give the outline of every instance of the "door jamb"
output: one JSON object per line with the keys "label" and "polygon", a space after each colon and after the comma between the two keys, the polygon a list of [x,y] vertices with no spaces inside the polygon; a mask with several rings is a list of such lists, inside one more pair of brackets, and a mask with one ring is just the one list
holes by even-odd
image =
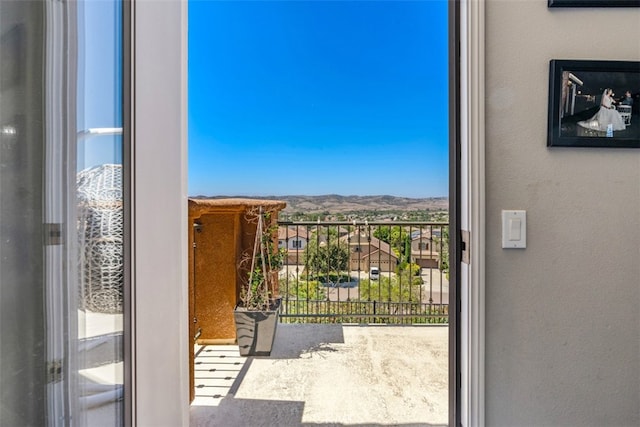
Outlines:
{"label": "door jamb", "polygon": [[468,245],[469,255],[469,262],[466,266],[464,277],[460,277],[459,295],[469,298],[461,305],[465,308],[467,336],[460,336],[459,345],[467,351],[464,358],[465,366],[459,367],[464,374],[460,382],[461,402],[464,401],[466,406],[457,425],[470,426],[485,426],[485,420],[485,226],[485,26],[485,0],[456,0],[459,4],[460,66],[460,91],[459,96],[460,106],[461,190],[460,194],[461,210],[461,229],[471,232]]}

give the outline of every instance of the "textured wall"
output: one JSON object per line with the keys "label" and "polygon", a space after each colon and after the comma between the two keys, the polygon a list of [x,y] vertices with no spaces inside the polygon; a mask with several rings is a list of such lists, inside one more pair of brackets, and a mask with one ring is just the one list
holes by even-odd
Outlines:
{"label": "textured wall", "polygon": [[190,279],[194,302],[193,307],[197,320],[196,327],[202,328],[199,340],[203,343],[212,340],[235,340],[236,335],[233,311],[238,300],[239,290],[242,283],[239,275],[247,272],[238,272],[238,266],[243,251],[250,250],[253,246],[255,235],[255,224],[247,222],[245,215],[247,211],[262,206],[266,209],[275,212],[272,220],[277,220],[277,212],[285,207],[285,202],[255,199],[189,199],[189,222],[200,224],[199,231],[190,233],[196,244],[195,248],[191,247],[189,258]]}
{"label": "textured wall", "polygon": [[[247,211],[261,206],[273,212],[272,221],[277,221],[277,213],[287,205],[283,202],[270,200],[248,199],[188,199],[189,237],[188,255],[189,269],[189,314],[190,344],[189,348],[190,364],[190,399],[194,399],[193,338],[200,329],[198,343],[203,344],[218,342],[222,343],[236,341],[236,332],[233,311],[237,302],[241,283],[240,275],[245,275],[246,271],[238,271],[238,265],[243,251],[248,250],[253,247],[256,230],[256,224],[248,222],[245,215]],[[197,228],[192,225],[198,223]]]}
{"label": "textured wall", "polygon": [[195,311],[198,324],[202,329],[200,340],[223,339],[234,341],[236,334],[233,317],[233,311],[236,304],[237,284],[238,276],[237,271],[238,255],[240,251],[240,220],[241,212],[221,212],[203,215],[199,218],[202,228],[195,236],[196,247],[194,251],[197,257],[194,262],[195,272]]}
{"label": "textured wall", "polygon": [[[487,45],[486,64],[486,174],[487,230],[486,253],[486,424],[492,426],[523,426],[562,425],[571,426],[640,425],[640,150],[625,149],[546,148],[548,65],[550,59],[601,59],[640,60],[640,9],[580,9],[548,10],[544,0],[506,1],[488,0],[486,10]],[[526,250],[501,250],[500,209],[527,209],[528,230]]]}

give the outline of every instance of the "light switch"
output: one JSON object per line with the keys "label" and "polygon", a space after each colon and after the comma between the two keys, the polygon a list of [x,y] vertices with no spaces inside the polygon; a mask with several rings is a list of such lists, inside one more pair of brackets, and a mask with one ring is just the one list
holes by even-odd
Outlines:
{"label": "light switch", "polygon": [[526,248],[526,211],[522,210],[502,210],[502,248]]}
{"label": "light switch", "polygon": [[517,241],[521,240],[521,220],[518,218],[510,218],[508,219],[509,223],[509,240],[512,241]]}

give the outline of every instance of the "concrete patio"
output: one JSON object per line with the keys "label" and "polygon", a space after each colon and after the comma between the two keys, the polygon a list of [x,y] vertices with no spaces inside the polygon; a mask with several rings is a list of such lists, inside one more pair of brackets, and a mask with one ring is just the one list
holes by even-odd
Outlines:
{"label": "concrete patio", "polygon": [[205,346],[196,348],[195,373],[196,397],[191,406],[191,426],[251,427],[264,426],[408,426],[432,427],[448,425],[448,328],[444,326],[376,326],[317,324],[279,324],[271,357],[239,357],[238,346]]}

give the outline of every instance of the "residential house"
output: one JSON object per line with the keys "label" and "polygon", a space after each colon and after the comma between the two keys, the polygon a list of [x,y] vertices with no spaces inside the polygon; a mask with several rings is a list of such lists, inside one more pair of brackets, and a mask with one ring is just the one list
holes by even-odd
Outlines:
{"label": "residential house", "polygon": [[439,268],[441,259],[441,244],[440,237],[436,236],[431,230],[424,230],[414,233],[411,237],[411,262],[416,264],[423,268]]}
{"label": "residential house", "polygon": [[394,252],[389,244],[371,235],[369,230],[355,230],[340,239],[349,246],[349,266],[351,271],[369,271],[370,267],[377,266],[383,272],[393,272],[399,262],[399,258]]}
{"label": "residential house", "polygon": [[285,258],[285,263],[290,265],[295,264],[304,264],[304,252],[309,240],[309,233],[306,227],[302,226],[282,226],[278,228],[278,249],[286,249],[287,255]]}

